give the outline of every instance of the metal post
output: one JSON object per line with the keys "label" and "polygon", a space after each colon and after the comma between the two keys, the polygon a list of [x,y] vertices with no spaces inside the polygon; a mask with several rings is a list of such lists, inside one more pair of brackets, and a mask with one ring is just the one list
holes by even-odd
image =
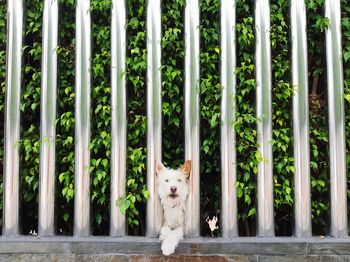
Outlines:
{"label": "metal post", "polygon": [[235,44],[235,27],[236,5],[235,0],[222,0],[221,3],[221,78],[222,91],[221,112],[221,181],[222,185],[221,214],[222,237],[234,237],[238,236],[237,219],[237,213],[236,178],[236,152],[235,148],[236,142],[234,127],[236,104],[235,106],[236,83],[235,72],[236,63]]}
{"label": "metal post", "polygon": [[39,211],[38,232],[40,236],[47,236],[54,235],[54,213],[55,179],[55,140],[56,132],[55,127],[57,91],[57,53],[56,53],[58,34],[58,4],[57,0],[46,0],[44,5],[43,28],[43,43],[42,68],[41,103],[41,112],[40,167],[39,192]]}
{"label": "metal post", "polygon": [[341,25],[340,0],[325,0],[325,15],[330,21],[330,26],[326,31],[327,59],[328,104],[329,126],[329,138],[331,193],[331,222],[330,235],[337,237],[344,237],[348,235],[347,214],[347,196],[345,146],[345,131],[343,85],[342,51],[341,48]]}
{"label": "metal post", "polygon": [[150,237],[157,236],[160,230],[159,226],[161,225],[161,204],[157,193],[156,166],[156,160],[161,161],[162,157],[162,133],[161,112],[162,108],[161,99],[161,0],[148,0],[147,3],[147,122],[147,186],[150,196],[147,205],[146,235]]}
{"label": "metal post", "polygon": [[125,196],[126,180],[126,153],[127,155],[126,140],[127,119],[126,110],[126,91],[125,70],[126,48],[126,11],[125,0],[113,0],[112,11],[111,40],[111,62],[112,66],[111,71],[111,82],[112,96],[111,100],[112,108],[112,117],[111,138],[112,136],[111,147],[111,201],[110,236],[124,236],[126,232],[125,215],[121,214],[116,204],[117,198]]}
{"label": "metal post", "polygon": [[292,0],[291,5],[292,46],[292,83],[294,91],[293,100],[293,127],[294,149],[294,160],[295,172],[294,176],[295,192],[295,235],[298,237],[307,237],[311,236],[311,205],[310,182],[310,159],[309,130],[309,108],[308,73],[306,35],[306,14],[304,1],[296,0]]}
{"label": "metal post", "polygon": [[256,75],[257,87],[256,100],[258,123],[257,125],[258,151],[261,158],[258,167],[258,213],[258,236],[274,236],[273,184],[273,170],[272,147],[271,143],[272,139],[272,120],[271,77],[271,55],[270,32],[270,9],[268,0],[257,0],[255,8],[256,49]]}
{"label": "metal post", "polygon": [[21,72],[23,21],[23,5],[22,0],[13,0],[8,2],[7,25],[7,58],[6,81],[5,129],[4,161],[3,202],[3,225],[2,232],[4,236],[19,235],[19,152],[18,148],[20,136],[20,108],[21,86]]}
{"label": "metal post", "polygon": [[198,237],[200,233],[199,227],[200,219],[200,157],[200,135],[199,131],[200,119],[199,112],[200,106],[199,102],[200,96],[200,65],[199,60],[200,56],[200,52],[199,9],[199,0],[187,0],[185,10],[185,93],[185,160],[192,160],[192,170],[190,176],[190,193],[189,193],[187,206],[186,233],[192,237]]}
{"label": "metal post", "polygon": [[76,9],[76,86],[75,117],[76,121],[75,134],[75,186],[74,209],[74,236],[86,236],[90,235],[90,176],[89,172],[90,160],[89,144],[90,140],[90,97],[91,77],[90,72],[91,68],[90,64],[91,54],[90,0],[77,0]]}
{"label": "metal post", "polygon": [[307,50],[306,21],[305,1],[291,0],[291,21],[292,43],[292,76],[293,98],[293,127],[294,149],[295,173],[294,182],[295,180],[295,235],[298,237],[307,237],[311,236],[311,205],[310,182],[310,163],[309,130],[308,75]]}

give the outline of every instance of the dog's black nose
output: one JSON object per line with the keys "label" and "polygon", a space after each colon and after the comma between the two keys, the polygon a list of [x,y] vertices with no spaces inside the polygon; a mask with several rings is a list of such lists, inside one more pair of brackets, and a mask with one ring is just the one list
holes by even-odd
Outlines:
{"label": "dog's black nose", "polygon": [[171,193],[176,193],[177,189],[175,186],[171,186],[170,189]]}

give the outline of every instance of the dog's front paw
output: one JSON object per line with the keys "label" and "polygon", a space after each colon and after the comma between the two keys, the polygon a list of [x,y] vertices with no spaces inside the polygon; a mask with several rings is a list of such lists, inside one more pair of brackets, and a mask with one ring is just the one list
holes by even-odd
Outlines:
{"label": "dog's front paw", "polygon": [[169,241],[164,241],[161,247],[161,249],[163,253],[163,255],[168,256],[174,253],[175,249],[175,246]]}
{"label": "dog's front paw", "polygon": [[168,227],[165,226],[161,228],[161,232],[159,233],[161,233],[159,237],[160,242],[161,241],[164,241],[168,236],[171,231],[172,230]]}

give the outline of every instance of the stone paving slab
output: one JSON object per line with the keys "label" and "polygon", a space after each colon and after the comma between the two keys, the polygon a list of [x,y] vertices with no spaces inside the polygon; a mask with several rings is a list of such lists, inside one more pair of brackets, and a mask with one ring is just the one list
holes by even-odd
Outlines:
{"label": "stone paving slab", "polygon": [[318,256],[314,255],[310,256],[237,256],[230,257],[226,256],[171,256],[167,257],[161,256],[151,256],[149,255],[145,256],[131,255],[127,256],[117,255],[77,255],[69,254],[71,255],[57,254],[23,254],[1,255],[0,253],[0,262],[51,262],[93,262],[187,262],[251,262],[307,262],[350,262],[350,256],[338,256],[334,255],[330,256]]}
{"label": "stone paving slab", "polygon": [[192,238],[186,239],[181,242],[174,255],[167,257],[161,255],[159,240],[155,238],[137,237],[124,237],[120,238],[106,237],[32,237],[23,236],[19,237],[0,237],[0,261],[69,261],[133,262],[164,261],[172,262],[179,261],[202,261],[257,262],[264,261],[279,262],[290,261],[297,262],[309,261],[314,262],[343,261],[350,261],[350,238],[319,238],[315,237],[306,239],[290,237],[260,238],[253,237],[228,239],[218,238]]}

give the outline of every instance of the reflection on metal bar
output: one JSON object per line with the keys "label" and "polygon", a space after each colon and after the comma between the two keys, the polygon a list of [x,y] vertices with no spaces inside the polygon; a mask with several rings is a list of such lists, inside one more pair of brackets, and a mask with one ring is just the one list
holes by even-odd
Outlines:
{"label": "reflection on metal bar", "polygon": [[343,82],[342,55],[341,46],[341,25],[340,0],[325,0],[325,15],[330,21],[330,26],[326,31],[327,59],[328,104],[329,124],[329,137],[331,192],[331,222],[330,235],[337,237],[343,237],[348,235],[347,214],[347,193],[345,151],[345,132],[344,127],[345,123],[344,119]]}
{"label": "reflection on metal bar", "polygon": [[311,205],[310,182],[309,125],[308,81],[307,47],[306,28],[306,17],[305,2],[297,0],[291,0],[291,21],[292,43],[292,86],[294,91],[293,96],[293,129],[294,139],[295,183],[295,235],[298,237],[307,237],[311,236]]}
{"label": "reflection on metal bar", "polygon": [[57,89],[57,53],[56,53],[58,34],[58,4],[57,0],[46,0],[44,8],[43,25],[43,43],[42,70],[41,103],[41,125],[40,168],[39,193],[39,211],[38,232],[40,236],[47,236],[54,235],[54,213],[55,179],[55,140],[56,132],[55,128]]}
{"label": "reflection on metal bar", "polygon": [[8,2],[7,25],[7,58],[6,81],[5,129],[4,161],[3,202],[3,227],[2,232],[4,236],[19,235],[19,153],[18,148],[20,136],[20,103],[21,81],[22,38],[23,28],[23,5],[22,0],[13,0]]}
{"label": "reflection on metal bar", "polygon": [[234,70],[236,66],[235,47],[235,0],[223,0],[221,3],[221,80],[222,90],[221,113],[221,180],[222,182],[221,217],[222,237],[234,237],[238,236],[237,219],[237,199],[235,182],[236,184],[236,152],[235,148],[236,140],[234,129],[235,113],[235,104],[236,82]]}
{"label": "reflection on metal bar", "polygon": [[90,176],[89,172],[90,158],[89,146],[90,136],[90,90],[91,82],[90,69],[91,49],[90,6],[90,0],[77,0],[76,9],[76,83],[75,119],[76,123],[75,132],[75,186],[74,209],[74,236],[88,236],[90,233]]}
{"label": "reflection on metal bar", "polygon": [[111,135],[112,139],[111,144],[111,201],[110,236],[124,236],[126,232],[125,215],[121,214],[116,204],[117,199],[125,195],[126,182],[126,130],[127,126],[126,109],[125,63],[126,53],[126,11],[125,0],[113,0],[112,13],[111,36],[111,81],[112,97],[111,101],[112,109],[112,120]]}
{"label": "reflection on metal bar", "polygon": [[197,237],[200,233],[199,229],[200,215],[200,142],[199,123],[200,125],[199,111],[200,107],[199,103],[200,93],[200,66],[199,61],[200,55],[199,8],[199,0],[187,0],[185,10],[185,93],[185,160],[192,160],[192,171],[190,177],[190,191],[187,206],[186,233],[192,237]]}
{"label": "reflection on metal bar", "polygon": [[150,194],[150,197],[147,203],[147,208],[146,235],[150,237],[156,236],[160,230],[159,226],[161,225],[161,204],[157,193],[156,178],[156,174],[155,170],[156,166],[156,161],[161,161],[162,157],[162,139],[161,112],[162,108],[161,99],[161,4],[160,0],[148,0],[147,5],[147,187]]}
{"label": "reflection on metal bar", "polygon": [[258,122],[257,126],[258,150],[259,154],[258,175],[258,191],[257,195],[258,201],[258,236],[274,236],[274,221],[273,198],[273,170],[272,147],[271,143],[272,139],[272,116],[271,83],[271,56],[270,33],[270,9],[268,0],[257,0],[255,8],[256,49],[256,76],[257,86],[256,101]]}

